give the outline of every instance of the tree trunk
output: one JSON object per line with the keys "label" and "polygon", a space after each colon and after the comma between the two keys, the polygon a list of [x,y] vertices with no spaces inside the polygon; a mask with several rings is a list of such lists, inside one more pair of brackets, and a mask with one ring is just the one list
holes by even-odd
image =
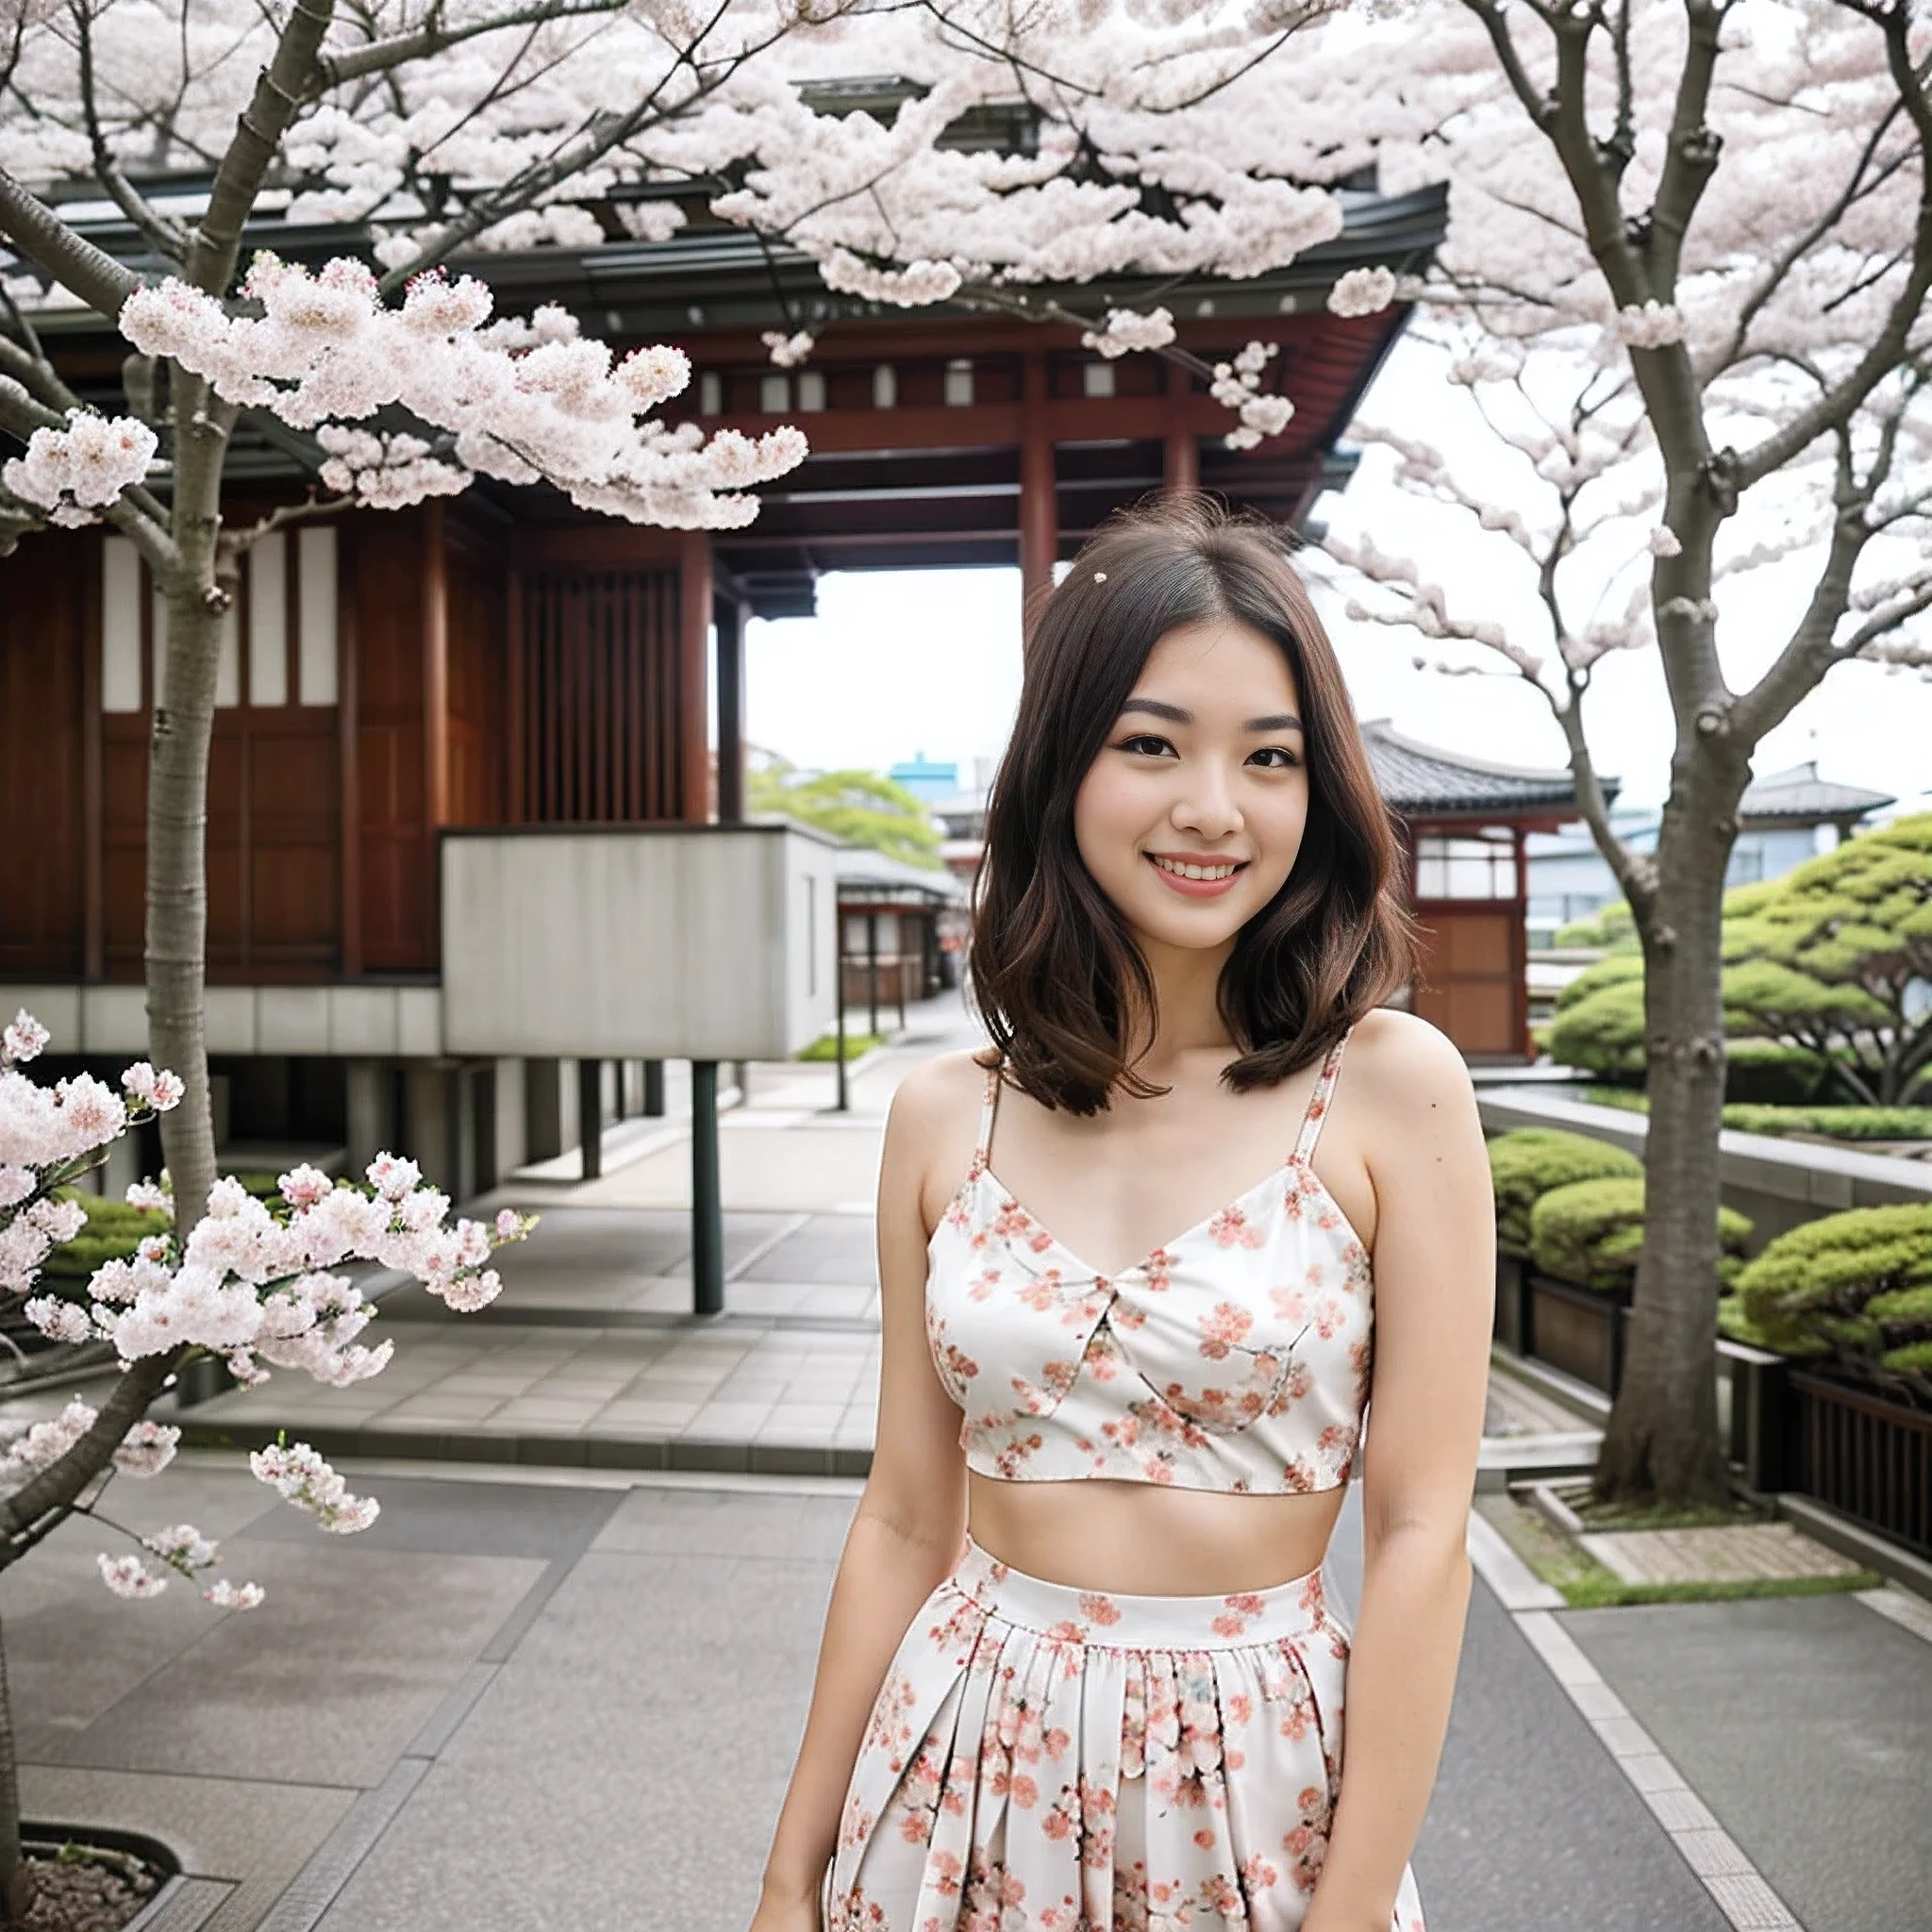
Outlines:
{"label": "tree trunk", "polygon": [[1633,1301],[1623,1379],[1599,1455],[1594,1490],[1605,1500],[1688,1502],[1721,1499],[1727,1493],[1727,1468],[1716,1423],[1715,1358],[1721,1116],[1724,1080],[1721,909],[1724,875],[1735,832],[1735,808],[1748,775],[1748,749],[1703,744],[1679,753],[1657,844],[1658,891],[1642,934],[1649,1124],[1645,1153],[1645,1233]]}
{"label": "tree trunk", "polygon": [[173,369],[176,459],[174,533],[182,559],[179,577],[165,584],[168,634],[164,688],[153,718],[147,818],[145,965],[149,1048],[154,1062],[181,1075],[185,1091],[180,1106],[160,1117],[163,1148],[173,1181],[177,1228],[187,1229],[198,1219],[216,1175],[204,1010],[207,902],[205,845],[208,770],[224,612],[233,593],[217,580],[222,478],[232,412],[211,396],[206,384]]}
{"label": "tree trunk", "polygon": [[32,1898],[32,1877],[24,1860],[21,1833],[21,1817],[16,1763],[16,1748],[4,1645],[4,1630],[0,1630],[0,1924],[10,1929],[25,1924]]}

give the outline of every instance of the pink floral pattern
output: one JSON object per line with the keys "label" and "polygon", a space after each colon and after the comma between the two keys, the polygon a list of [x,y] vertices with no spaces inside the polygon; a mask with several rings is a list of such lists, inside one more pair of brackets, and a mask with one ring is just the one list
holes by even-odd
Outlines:
{"label": "pink floral pattern", "polygon": [[[1014,1572],[970,1540],[960,1564],[919,1609],[891,1663],[869,1721],[844,1804],[824,1901],[825,1932],[1296,1932],[1320,1876],[1341,1780],[1348,1631],[1326,1599],[1320,1571],[1269,1590],[1217,1597],[1147,1597],[1083,1591]],[[1424,1932],[1413,1876],[1406,1872],[1390,1932]]]}
{"label": "pink floral pattern", "polygon": [[1225,1492],[1283,1493],[1336,1488],[1348,1481],[1361,1436],[1373,1362],[1374,1275],[1366,1249],[1308,1164],[1347,1036],[1326,1060],[1289,1160],[1239,1198],[1114,1278],[1091,1271],[997,1182],[982,1147],[931,1241],[924,1314],[937,1376],[962,1412],[960,1438],[971,1469],[1008,1480],[1114,1477]]}

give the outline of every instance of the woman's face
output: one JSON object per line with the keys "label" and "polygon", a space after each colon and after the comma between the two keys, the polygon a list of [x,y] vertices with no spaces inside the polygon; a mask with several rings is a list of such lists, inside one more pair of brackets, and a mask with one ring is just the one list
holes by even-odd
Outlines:
{"label": "woman's face", "polygon": [[1291,874],[1305,830],[1309,796],[1298,692],[1285,655],[1275,642],[1235,619],[1216,619],[1174,629],[1159,640],[1075,795],[1074,834],[1080,859],[1142,941],[1194,951],[1229,945],[1241,926],[1272,901]]}

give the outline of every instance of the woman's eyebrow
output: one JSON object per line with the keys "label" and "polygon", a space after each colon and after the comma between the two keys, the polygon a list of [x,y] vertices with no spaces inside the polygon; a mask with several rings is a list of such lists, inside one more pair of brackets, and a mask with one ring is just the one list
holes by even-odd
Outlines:
{"label": "woman's eyebrow", "polygon": [[[1122,715],[1133,711],[1142,712],[1174,724],[1191,724],[1195,722],[1193,714],[1180,708],[1152,698],[1137,697],[1128,699],[1122,707]],[[1251,732],[1288,730],[1302,731],[1303,727],[1298,716],[1287,712],[1258,717],[1245,721],[1242,729]]]}

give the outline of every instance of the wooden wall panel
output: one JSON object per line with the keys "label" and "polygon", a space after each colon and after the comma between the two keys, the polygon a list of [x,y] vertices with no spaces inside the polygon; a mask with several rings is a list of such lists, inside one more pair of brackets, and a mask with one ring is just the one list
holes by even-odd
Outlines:
{"label": "wooden wall panel", "polygon": [[1421,925],[1414,1011],[1442,1030],[1466,1056],[1511,1058],[1523,1055],[1526,996],[1522,910],[1514,900],[1493,904],[1476,901],[1420,902],[1415,909]]}
{"label": "wooden wall panel", "polygon": [[247,856],[250,917],[248,962],[256,978],[334,976],[340,951],[339,755],[335,708],[322,707],[282,707],[248,714],[249,843]]}
{"label": "wooden wall panel", "polygon": [[527,823],[588,823],[685,819],[692,794],[702,796],[707,774],[692,762],[692,711],[702,731],[706,696],[701,675],[693,681],[691,654],[684,648],[682,576],[676,568],[598,569],[528,567],[518,579],[520,686],[513,708],[521,721],[520,772],[524,792],[508,815]]}
{"label": "wooden wall panel", "polygon": [[506,645],[508,579],[501,533],[460,524],[453,513],[447,521],[448,687],[449,824],[488,824],[504,823],[508,797],[504,703],[507,690]]}
{"label": "wooden wall panel", "polygon": [[349,556],[344,586],[354,604],[357,697],[356,758],[360,795],[359,831],[361,964],[369,973],[432,970],[436,912],[431,893],[431,851],[425,818],[421,569],[423,535],[418,512],[358,517],[341,532]]}
{"label": "wooden wall panel", "polygon": [[145,819],[150,723],[148,712],[112,714],[103,719],[103,886],[105,923],[104,967],[108,981],[138,981],[142,975],[145,904]]}
{"label": "wooden wall panel", "polygon": [[0,729],[6,736],[0,759],[0,822],[12,835],[0,841],[0,973],[77,977],[83,968],[85,938],[84,767],[87,722],[84,713],[84,651],[98,648],[89,619],[98,601],[89,596],[90,573],[97,584],[101,566],[98,534],[43,533],[28,538],[0,564]]}

